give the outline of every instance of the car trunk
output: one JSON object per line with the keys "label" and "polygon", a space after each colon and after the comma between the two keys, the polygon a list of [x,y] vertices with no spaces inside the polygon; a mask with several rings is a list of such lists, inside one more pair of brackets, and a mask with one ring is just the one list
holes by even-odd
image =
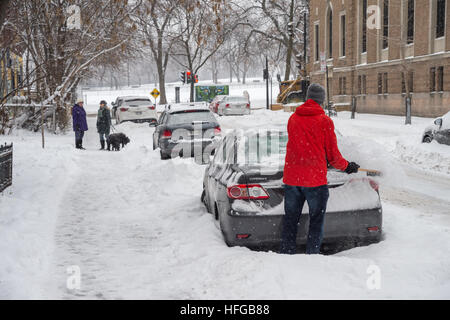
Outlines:
{"label": "car trunk", "polygon": [[148,104],[149,105],[135,105],[131,104],[124,107],[129,109],[126,111],[130,114],[138,116],[141,116],[151,111],[150,107],[152,106],[150,100]]}
{"label": "car trunk", "polygon": [[[328,212],[338,212],[365,209],[372,209],[380,206],[378,192],[374,190],[370,183],[369,179],[360,174],[350,176],[345,173],[335,169],[329,169],[327,177],[330,195],[328,206]],[[269,199],[265,200],[233,200],[233,209],[237,211],[250,212],[254,212],[269,215],[273,215],[284,214],[284,204],[283,169],[281,166],[277,168],[273,166],[269,167],[249,165],[239,167],[245,175],[245,183],[249,185],[257,184],[262,186],[269,195]],[[306,203],[302,213],[308,213],[308,207]]]}

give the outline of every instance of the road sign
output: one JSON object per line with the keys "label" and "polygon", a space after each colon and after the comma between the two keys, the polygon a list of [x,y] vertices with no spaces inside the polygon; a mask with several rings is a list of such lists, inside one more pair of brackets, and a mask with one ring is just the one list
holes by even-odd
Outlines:
{"label": "road sign", "polygon": [[155,88],[151,93],[152,96],[156,99],[160,96],[160,92]]}

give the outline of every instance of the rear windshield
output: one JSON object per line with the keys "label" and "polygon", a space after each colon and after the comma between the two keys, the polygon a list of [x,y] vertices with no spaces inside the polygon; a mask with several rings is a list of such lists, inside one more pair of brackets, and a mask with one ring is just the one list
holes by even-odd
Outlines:
{"label": "rear windshield", "polygon": [[144,98],[140,99],[135,99],[125,100],[125,102],[124,104],[131,107],[145,106],[149,106],[152,105],[152,104],[150,100],[151,99],[147,99]]}
{"label": "rear windshield", "polygon": [[168,125],[191,124],[196,121],[212,123],[216,123],[217,122],[214,116],[211,112],[207,111],[185,111],[187,112],[183,112],[171,114],[168,120]]}
{"label": "rear windshield", "polygon": [[288,136],[286,132],[262,132],[244,136],[241,140],[241,144],[240,151],[241,149],[240,161],[251,164],[257,163],[276,162],[284,161],[288,140]]}

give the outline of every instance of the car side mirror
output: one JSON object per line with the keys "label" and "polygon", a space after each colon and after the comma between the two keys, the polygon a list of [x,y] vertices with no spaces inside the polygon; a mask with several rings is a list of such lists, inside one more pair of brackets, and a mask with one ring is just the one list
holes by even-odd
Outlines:
{"label": "car side mirror", "polygon": [[443,122],[441,118],[440,119],[436,119],[434,123],[436,125],[440,127],[441,129],[442,125]]}

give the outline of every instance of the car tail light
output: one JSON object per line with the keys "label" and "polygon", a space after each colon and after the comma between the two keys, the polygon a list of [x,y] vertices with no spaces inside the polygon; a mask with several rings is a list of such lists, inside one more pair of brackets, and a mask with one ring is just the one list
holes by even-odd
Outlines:
{"label": "car tail light", "polygon": [[128,108],[120,108],[121,113],[122,112],[125,112],[129,110]]}
{"label": "car tail light", "polygon": [[230,108],[230,104],[226,104],[225,108],[226,106],[226,108]]}
{"label": "car tail light", "polygon": [[262,200],[267,199],[270,197],[269,196],[265,189],[260,185],[235,185],[237,186],[232,186],[227,189],[228,197],[232,199],[257,200]]}
{"label": "car tail light", "polygon": [[164,130],[163,135],[163,137],[168,138],[172,137],[172,132],[169,130]]}
{"label": "car tail light", "polygon": [[239,240],[246,239],[250,238],[250,234],[236,234],[236,238]]}
{"label": "car tail light", "polygon": [[154,106],[149,106],[148,108],[151,110],[155,110],[157,108]]}
{"label": "car tail light", "polygon": [[371,227],[367,228],[369,232],[377,232],[381,229],[377,226],[373,227]]}
{"label": "car tail light", "polygon": [[371,179],[368,179],[371,187],[376,191],[379,191],[379,186],[378,182],[375,181]]}
{"label": "car tail light", "polygon": [[217,135],[220,135],[221,133],[221,128],[220,127],[216,127],[214,132],[216,136]]}
{"label": "car tail light", "polygon": [[246,106],[246,108],[250,109],[250,105],[249,102]]}
{"label": "car tail light", "polygon": [[361,178],[363,179],[353,179],[349,180],[350,183],[354,181],[368,181],[370,185],[374,190],[378,192],[379,190],[379,183],[374,180],[365,178]]}

